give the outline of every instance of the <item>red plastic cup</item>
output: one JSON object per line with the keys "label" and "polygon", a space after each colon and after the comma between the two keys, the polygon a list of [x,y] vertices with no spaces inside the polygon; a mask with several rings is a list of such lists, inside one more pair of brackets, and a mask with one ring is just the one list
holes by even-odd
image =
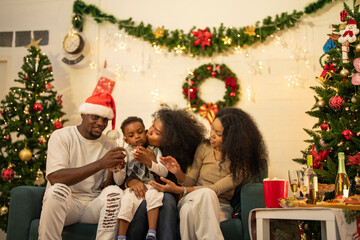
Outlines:
{"label": "red plastic cup", "polygon": [[288,181],[284,180],[264,180],[263,183],[264,192],[265,206],[268,208],[281,208],[280,201],[281,198],[287,198],[288,196]]}

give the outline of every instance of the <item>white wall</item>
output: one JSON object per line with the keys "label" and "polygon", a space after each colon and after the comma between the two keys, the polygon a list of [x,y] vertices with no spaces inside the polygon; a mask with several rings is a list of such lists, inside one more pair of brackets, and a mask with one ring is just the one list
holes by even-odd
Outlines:
{"label": "white wall", "polygon": [[[60,61],[63,55],[62,44],[64,38],[71,27],[72,0],[1,0],[0,5],[0,31],[49,30],[49,45],[41,48],[48,55],[52,63],[55,80],[54,85],[56,90],[63,95],[63,102],[66,118],[70,120],[66,125],[72,125],[80,122],[80,117],[76,109],[92,92],[101,73],[101,67],[105,59],[108,63],[108,69],[115,72],[117,64],[121,69],[113,93],[118,109],[117,128],[123,119],[131,115],[137,115],[143,118],[148,127],[151,123],[151,115],[159,106],[153,103],[151,92],[158,88],[163,102],[182,107],[186,106],[181,87],[187,75],[187,68],[194,69],[207,62],[227,64],[237,75],[241,86],[241,99],[236,106],[250,113],[256,120],[264,136],[269,150],[270,162],[270,177],[287,178],[287,169],[301,168],[291,160],[301,156],[300,151],[309,146],[302,141],[308,138],[302,128],[311,128],[316,121],[304,113],[314,105],[314,92],[308,88],[317,84],[315,77],[320,75],[322,69],[317,61],[323,52],[322,48],[331,32],[330,24],[340,23],[339,14],[343,7],[342,2],[336,2],[327,6],[316,14],[303,17],[301,23],[296,27],[277,34],[280,39],[277,45],[275,38],[269,39],[265,43],[246,48],[248,55],[235,53],[215,56],[211,58],[197,58],[169,53],[165,50],[157,55],[149,43],[123,34],[122,39],[128,44],[125,50],[115,52],[110,46],[114,41],[110,39],[111,33],[116,32],[116,26],[107,23],[99,25],[89,18],[85,24],[84,34],[91,48],[88,61],[97,64],[98,68],[93,70],[88,66],[82,69],[70,67]],[[221,1],[194,1],[186,0],[179,2],[161,0],[147,1],[94,0],[85,2],[95,4],[108,13],[112,13],[121,20],[132,16],[135,21],[149,23],[155,27],[162,26],[168,29],[183,29],[187,32],[193,26],[201,27],[218,27],[222,22],[227,26],[239,27],[254,24],[268,16],[273,16],[284,11],[291,13],[294,9],[301,10],[313,0],[292,1],[286,0],[270,1],[266,0],[248,1],[229,0]],[[0,59],[9,59],[10,73],[7,80],[1,82],[0,98],[3,99],[9,88],[15,85],[14,81],[23,63],[23,58],[27,53],[26,48],[0,48]],[[224,86],[218,82],[209,80],[201,87],[202,97],[206,100],[215,101],[223,96]],[[288,86],[288,80],[284,77],[292,74],[300,74],[300,87]],[[260,60],[265,67],[261,73],[249,73]],[[255,95],[255,102],[248,101],[246,89],[251,86]],[[138,73],[132,71],[132,65],[140,66],[143,71]],[[206,94],[209,90],[216,91],[214,95]],[[306,59],[310,61],[308,69],[305,63]],[[207,121],[200,119],[207,125]]]}

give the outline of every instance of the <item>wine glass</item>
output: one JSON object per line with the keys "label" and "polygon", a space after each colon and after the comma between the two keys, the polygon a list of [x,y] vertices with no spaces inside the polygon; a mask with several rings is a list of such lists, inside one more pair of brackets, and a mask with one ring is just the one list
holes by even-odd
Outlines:
{"label": "wine glass", "polygon": [[[120,145],[119,140],[120,142],[120,133],[119,131],[115,129],[116,130],[109,130],[106,134],[107,137],[111,139],[116,141],[116,147],[119,147]],[[119,168],[118,167],[114,167],[110,170],[115,173],[119,171]]]}
{"label": "wine glass", "polygon": [[303,170],[297,170],[297,174],[299,183],[299,187],[301,194],[302,192],[303,198],[306,202],[306,196],[308,193],[308,182],[306,180],[305,175],[305,171]]}
{"label": "wine glass", "polygon": [[297,193],[298,188],[299,184],[298,175],[296,171],[297,170],[288,170],[288,174],[289,178],[290,188],[292,192],[294,197]]}

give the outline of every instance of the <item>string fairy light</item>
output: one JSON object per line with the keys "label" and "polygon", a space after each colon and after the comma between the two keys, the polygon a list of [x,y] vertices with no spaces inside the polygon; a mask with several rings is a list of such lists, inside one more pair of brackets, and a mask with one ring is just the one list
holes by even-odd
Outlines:
{"label": "string fairy light", "polygon": [[248,85],[246,89],[247,95],[247,97],[248,101],[253,102],[255,102],[255,94],[251,85],[249,85],[249,87]]}
{"label": "string fairy light", "polygon": [[158,105],[162,104],[161,103],[161,100],[159,90],[157,89],[153,90],[155,91],[151,91],[152,99],[153,97],[152,102]]}

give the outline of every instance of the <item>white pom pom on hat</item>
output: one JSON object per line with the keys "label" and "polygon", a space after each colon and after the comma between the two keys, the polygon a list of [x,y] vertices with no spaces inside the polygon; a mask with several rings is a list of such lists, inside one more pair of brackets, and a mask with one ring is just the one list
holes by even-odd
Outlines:
{"label": "white pom pom on hat", "polygon": [[92,114],[100,116],[105,118],[112,119],[112,127],[113,131],[115,129],[116,111],[115,103],[110,93],[105,92],[101,92],[93,95],[86,99],[85,103],[81,104],[79,108],[79,112],[83,114]]}

